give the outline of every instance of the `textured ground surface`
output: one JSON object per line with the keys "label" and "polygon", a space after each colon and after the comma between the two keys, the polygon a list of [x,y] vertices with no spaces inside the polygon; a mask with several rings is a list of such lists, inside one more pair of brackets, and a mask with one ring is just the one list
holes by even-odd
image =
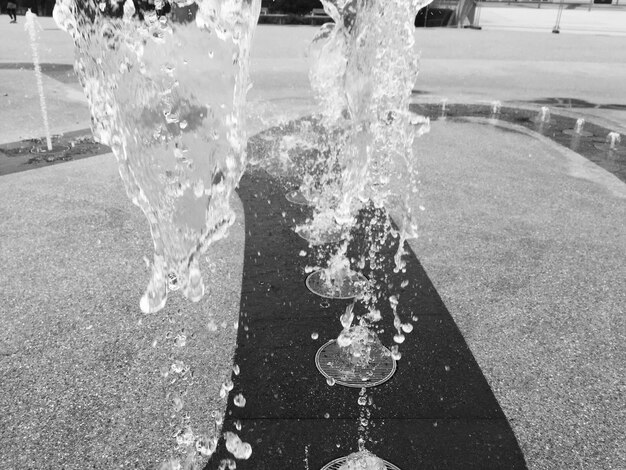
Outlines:
{"label": "textured ground surface", "polygon": [[421,163],[424,206],[420,240],[411,244],[464,335],[516,433],[531,469],[620,469],[626,465],[625,435],[622,425],[626,417],[624,398],[626,392],[624,343],[626,332],[624,280],[626,276],[626,184],[571,152],[566,153],[548,143],[496,129],[490,126],[435,122],[430,134],[423,136],[416,148]]}
{"label": "textured ground surface", "polygon": [[[239,309],[243,247],[243,228],[241,217],[226,241],[216,244],[203,268],[208,295],[199,304],[192,304],[173,292],[166,307],[156,315],[142,315],[138,303],[150,276],[143,257],[152,257],[152,245],[145,217],[127,199],[112,154],[0,178],[0,192],[4,195],[0,208],[0,286],[0,453],[3,469],[40,468],[52,469],[151,468],[174,450],[174,434],[182,421],[171,419],[174,393],[180,393],[194,429],[213,428],[212,411],[222,412],[226,402],[217,398],[222,381],[230,377]],[[161,376],[160,371],[179,359],[190,366],[194,374]],[[174,338],[181,333],[187,337],[185,347],[176,347]],[[218,327],[211,332],[210,323]]]}

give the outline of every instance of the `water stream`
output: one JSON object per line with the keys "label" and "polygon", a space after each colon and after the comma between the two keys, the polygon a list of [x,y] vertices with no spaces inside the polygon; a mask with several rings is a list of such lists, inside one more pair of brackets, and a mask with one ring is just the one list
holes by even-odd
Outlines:
{"label": "water stream", "polygon": [[46,101],[44,91],[42,74],[40,65],[38,48],[39,38],[39,32],[42,28],[37,21],[37,15],[33,13],[29,9],[25,16],[25,28],[28,32],[32,54],[34,71],[35,73],[40,102],[40,106],[46,139],[47,150],[50,151],[53,149],[49,124]]}
{"label": "water stream", "polygon": [[[119,163],[119,170],[130,199],[142,209],[149,222],[154,244],[151,279],[140,304],[143,312],[156,312],[165,306],[171,278],[189,300],[199,301],[205,293],[198,260],[211,243],[225,236],[235,217],[228,201],[246,166],[245,104],[249,85],[249,55],[253,34],[260,9],[260,0],[211,0],[159,2],[156,9],[139,11],[131,1],[108,2],[61,0],[55,5],[54,16],[60,27],[71,34],[75,44],[77,72],[90,104],[94,134],[101,142],[110,146]],[[166,6],[172,9],[169,15],[159,14]]]}

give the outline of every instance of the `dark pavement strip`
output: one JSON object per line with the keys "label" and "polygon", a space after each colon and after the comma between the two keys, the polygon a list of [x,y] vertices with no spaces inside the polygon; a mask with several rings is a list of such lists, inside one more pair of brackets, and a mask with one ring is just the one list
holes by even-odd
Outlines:
{"label": "dark pavement strip", "polygon": [[[263,171],[245,174],[238,191],[245,210],[246,237],[240,320],[235,361],[242,373],[232,376],[235,385],[228,398],[227,416],[223,430],[235,432],[254,447],[250,459],[237,461],[237,469],[320,469],[327,463],[357,450],[359,420],[365,408],[357,403],[360,389],[328,385],[314,364],[315,351],[327,341],[337,337],[341,329],[339,318],[349,301],[331,301],[328,307],[305,287],[304,267],[310,260],[299,255],[302,250],[309,251],[307,243],[293,232],[293,220],[302,221],[308,209],[288,203],[284,195],[288,190]],[[403,470],[430,469],[526,469],[524,459],[512,430],[456,325],[413,252],[407,254],[407,275],[390,274],[394,246],[385,246],[387,264],[379,272],[367,273],[395,286],[394,293],[401,290],[399,312],[404,322],[414,314],[418,319],[400,350],[403,354],[395,374],[388,382],[366,390],[373,403],[369,408],[368,440],[365,447]],[[392,315],[388,306],[381,306],[383,331],[379,336],[385,346],[393,345]],[[230,458],[223,439],[205,470],[218,469],[222,460]],[[246,397],[245,408],[234,406],[233,398],[240,393]],[[351,249],[358,251],[364,248],[357,232]],[[398,288],[404,278],[411,282],[405,289]],[[235,421],[242,423],[241,431],[236,430]],[[311,338],[313,332],[320,334],[316,341]]]}

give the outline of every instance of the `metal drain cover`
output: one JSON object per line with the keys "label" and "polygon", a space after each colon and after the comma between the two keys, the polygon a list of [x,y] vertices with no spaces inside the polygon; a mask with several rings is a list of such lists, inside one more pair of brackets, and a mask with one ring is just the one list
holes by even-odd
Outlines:
{"label": "metal drain cover", "polygon": [[325,298],[347,300],[360,296],[365,290],[368,280],[366,277],[359,273],[351,271],[341,285],[328,285],[322,277],[323,270],[317,270],[310,274],[306,280],[306,285],[309,290],[315,294]]}
{"label": "metal drain cover", "polygon": [[[321,470],[340,470],[341,466],[345,464],[347,460],[347,457],[342,457],[332,461],[324,466]],[[398,467],[390,463],[383,459],[383,462],[387,470],[400,470]]]}
{"label": "metal drain cover", "polygon": [[286,194],[285,196],[288,201],[294,204],[308,206],[309,202],[299,190],[295,190]]}
{"label": "metal drain cover", "polygon": [[356,388],[365,388],[379,385],[387,381],[392,377],[396,370],[396,361],[392,358],[391,353],[388,349],[381,345],[377,345],[377,347],[372,349],[371,355],[372,359],[366,367],[356,367],[350,363],[342,356],[336,340],[331,340],[322,346],[317,352],[315,358],[316,365],[321,374],[328,379],[334,379],[336,384]]}
{"label": "metal drain cover", "polygon": [[31,153],[41,155],[49,155],[62,153],[69,150],[70,148],[68,145],[58,144],[57,143],[53,144],[51,150],[48,149],[45,143],[43,144],[34,146],[30,150]]}

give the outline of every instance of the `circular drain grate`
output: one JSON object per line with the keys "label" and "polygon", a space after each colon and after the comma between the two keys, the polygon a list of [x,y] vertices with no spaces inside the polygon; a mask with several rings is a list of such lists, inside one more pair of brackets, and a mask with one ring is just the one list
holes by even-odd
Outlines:
{"label": "circular drain grate", "polygon": [[567,135],[574,136],[578,136],[583,138],[592,137],[593,133],[586,131],[582,131],[578,132],[577,133],[575,129],[566,129],[562,131],[562,132]]}
{"label": "circular drain grate", "polygon": [[29,163],[35,163],[43,161],[48,162],[53,162],[59,160],[72,159],[67,157],[67,153],[70,147],[65,145],[54,143],[50,151],[45,144],[35,146],[30,149],[30,153],[36,155],[29,160]]}
{"label": "circular drain grate", "polygon": [[371,352],[371,360],[367,367],[356,367],[350,363],[342,356],[336,340],[331,340],[322,346],[317,352],[315,358],[316,365],[321,374],[328,379],[334,379],[336,384],[342,385],[347,387],[360,388],[374,387],[387,381],[392,377],[396,370],[396,361],[391,357],[391,353],[388,349],[381,345],[377,345]]}
{"label": "circular drain grate", "polygon": [[[324,466],[321,470],[339,470],[342,465],[346,463],[347,457],[342,457],[332,461]],[[398,467],[384,460],[382,460],[387,470],[400,470]]]}
{"label": "circular drain grate", "polygon": [[285,196],[288,201],[294,204],[308,206],[309,202],[299,190],[295,190],[286,194]]}
{"label": "circular drain grate", "polygon": [[325,298],[346,300],[355,298],[359,296],[363,293],[368,282],[367,278],[361,274],[353,271],[351,271],[341,285],[334,284],[328,285],[322,278],[322,274],[324,270],[317,270],[310,274],[306,280],[306,285],[309,290],[315,294]]}
{"label": "circular drain grate", "polygon": [[31,148],[30,152],[34,154],[47,154],[47,155],[65,152],[71,148],[67,145],[60,144],[54,143],[51,150],[48,149],[46,144],[37,145]]}

